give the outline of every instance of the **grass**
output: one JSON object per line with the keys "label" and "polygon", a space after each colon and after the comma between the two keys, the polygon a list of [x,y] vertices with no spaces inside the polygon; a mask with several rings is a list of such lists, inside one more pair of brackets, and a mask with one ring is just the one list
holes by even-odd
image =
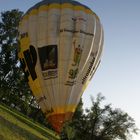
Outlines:
{"label": "grass", "polygon": [[28,118],[23,115],[24,114],[18,113],[2,105],[0,105],[0,140],[60,140],[59,136],[57,134],[41,125],[32,121]]}

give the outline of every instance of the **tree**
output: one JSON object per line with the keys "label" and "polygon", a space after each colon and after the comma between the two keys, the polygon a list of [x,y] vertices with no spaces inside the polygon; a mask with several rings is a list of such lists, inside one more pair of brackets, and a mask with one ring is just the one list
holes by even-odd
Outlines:
{"label": "tree", "polygon": [[[73,120],[67,124],[66,125],[64,131],[65,135],[65,140],[66,140],[66,138],[72,140],[115,140],[121,139],[119,140],[127,140],[132,137],[130,136],[134,133],[137,134],[138,130],[135,124],[135,122],[128,114],[124,112],[120,109],[113,109],[111,106],[111,104],[105,105],[102,108],[102,101],[106,98],[100,94],[99,93],[96,99],[96,100],[92,97],[91,96],[92,105],[90,109],[86,109],[86,113],[84,114],[80,114],[80,116],[75,114]],[[73,137],[69,138],[68,137],[68,133],[70,132],[66,130],[70,130],[74,135]],[[63,136],[62,139],[64,139]]]}
{"label": "tree", "polygon": [[25,114],[28,112],[28,104],[32,98],[29,93],[31,92],[29,89],[29,88],[25,81],[23,72],[19,68],[19,61],[17,56],[18,52],[19,43],[18,38],[18,25],[21,18],[23,14],[24,13],[20,11],[15,9],[14,10],[2,12],[1,14],[0,27],[0,102],[3,102],[10,106],[14,107],[18,109]]}
{"label": "tree", "polygon": [[18,56],[19,41],[18,38],[19,34],[18,29],[19,22],[23,14],[24,13],[16,9],[12,9],[14,10],[2,12],[0,15],[1,15],[0,24],[0,103],[4,103],[9,106],[14,108],[26,115],[39,122],[45,125],[49,124],[46,121],[45,117],[41,111],[35,100],[35,99],[32,95],[32,93],[27,83],[26,79],[22,70],[20,67],[20,63],[17,56]]}
{"label": "tree", "polygon": [[9,11],[3,12],[1,13],[0,32],[0,81],[1,97],[1,101],[5,101],[6,103],[10,103],[10,101],[15,100],[16,100],[15,94],[18,89],[16,88],[18,88],[20,72],[18,67],[17,66],[18,61],[17,57],[18,41],[18,24],[20,19],[23,13],[17,10],[11,10],[13,11]]}
{"label": "tree", "polygon": [[0,102],[6,103],[8,105],[16,108],[25,114],[28,114],[29,110],[29,103],[35,99],[31,96],[31,92],[29,89],[28,85],[25,81],[24,74],[19,67],[19,63],[18,56],[17,58],[19,44],[18,37],[19,32],[18,31],[18,25],[21,18],[23,14],[24,13],[20,11],[15,9],[14,10],[2,12],[1,14],[0,27]]}

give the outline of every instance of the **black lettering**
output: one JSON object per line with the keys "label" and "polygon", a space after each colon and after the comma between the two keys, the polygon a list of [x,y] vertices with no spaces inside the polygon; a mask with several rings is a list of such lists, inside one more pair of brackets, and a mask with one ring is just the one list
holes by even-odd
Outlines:
{"label": "black lettering", "polygon": [[85,34],[85,35],[94,36],[94,34],[85,32],[86,31],[80,30],[81,31],[67,29],[63,28],[65,29],[60,29],[61,34],[63,32],[78,33]]}
{"label": "black lettering", "polygon": [[69,78],[74,79],[77,77],[78,72],[78,68],[74,70],[72,69],[70,69],[69,74]]}
{"label": "black lettering", "polygon": [[77,81],[66,81],[66,84],[64,85],[68,86],[72,86],[77,83],[75,82]]}
{"label": "black lettering", "polygon": [[93,58],[90,63],[90,64],[85,76],[82,78],[82,84],[84,84],[92,69],[95,59],[95,57],[93,57]]}
{"label": "black lettering", "polygon": [[25,59],[25,60],[27,64],[27,66],[31,75],[31,76],[34,81],[37,77],[37,75],[35,71],[35,67],[37,62],[37,54],[35,48],[31,45],[30,44],[30,49],[23,52]]}

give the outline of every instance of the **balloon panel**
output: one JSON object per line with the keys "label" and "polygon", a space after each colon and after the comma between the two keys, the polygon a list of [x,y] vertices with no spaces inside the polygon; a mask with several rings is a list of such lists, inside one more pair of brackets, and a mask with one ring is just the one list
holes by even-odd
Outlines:
{"label": "balloon panel", "polygon": [[[99,19],[95,13],[85,6],[77,2],[65,0],[57,0],[51,1],[45,0],[36,5],[30,9],[25,15],[21,21],[19,29],[20,31],[20,49],[19,56],[21,63],[29,84],[37,101],[45,115],[52,121],[53,121],[57,124],[54,120],[61,121],[68,119],[75,110],[76,107],[79,102],[81,96],[96,70],[100,62],[100,58],[102,50],[103,44],[103,31],[102,26]],[[57,114],[61,114],[60,116]]]}

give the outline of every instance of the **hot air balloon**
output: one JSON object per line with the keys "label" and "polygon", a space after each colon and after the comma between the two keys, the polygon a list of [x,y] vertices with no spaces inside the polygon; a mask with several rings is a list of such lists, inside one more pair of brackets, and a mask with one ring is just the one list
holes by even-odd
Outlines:
{"label": "hot air balloon", "polygon": [[78,2],[71,0],[43,0],[32,7],[28,10],[21,20],[19,27],[20,37],[20,45],[19,58],[26,77],[33,94],[36,98],[36,100],[49,122],[50,122],[56,131],[60,133],[64,122],[72,118],[74,112],[79,102],[81,96],[85,90],[89,82],[92,78],[100,62],[101,55],[103,46],[103,29],[100,20],[96,14],[90,9],[86,6]]}

